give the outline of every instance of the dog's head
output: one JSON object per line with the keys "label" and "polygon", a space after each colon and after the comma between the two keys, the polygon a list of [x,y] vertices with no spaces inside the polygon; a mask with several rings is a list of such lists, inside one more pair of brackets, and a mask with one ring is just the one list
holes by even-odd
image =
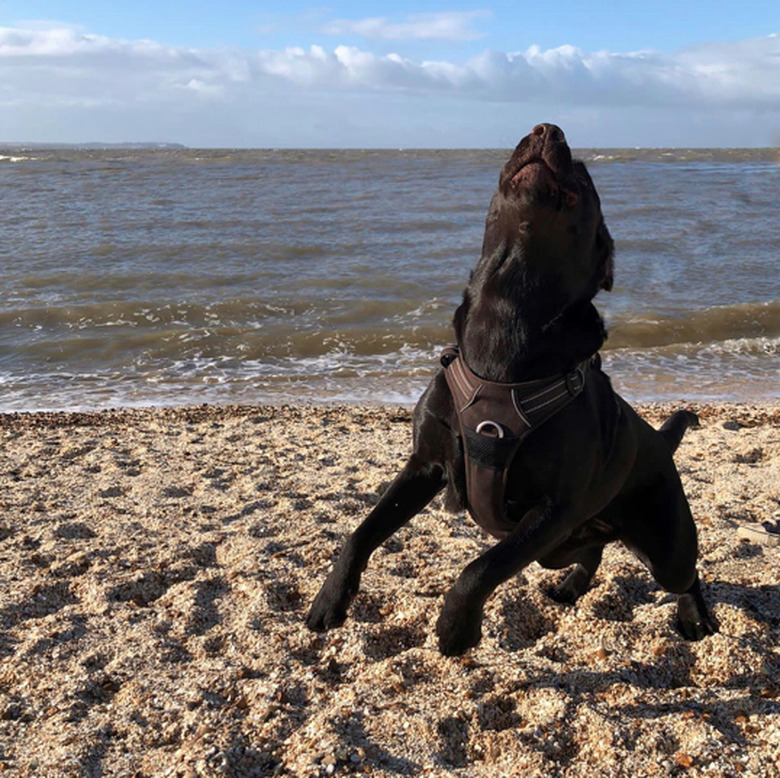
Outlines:
{"label": "dog's head", "polygon": [[556,285],[565,287],[570,299],[590,299],[601,289],[610,290],[613,283],[613,242],[602,216],[599,197],[584,163],[573,159],[563,131],[553,124],[538,124],[518,145],[501,171],[498,188],[492,200],[486,222],[482,259],[493,271],[511,270],[512,265],[521,262],[532,264],[534,273],[555,278]]}

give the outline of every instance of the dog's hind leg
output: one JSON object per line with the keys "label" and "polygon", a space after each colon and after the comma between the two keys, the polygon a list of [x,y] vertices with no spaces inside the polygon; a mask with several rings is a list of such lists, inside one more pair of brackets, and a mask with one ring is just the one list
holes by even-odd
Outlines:
{"label": "dog's hind leg", "polygon": [[699,426],[699,420],[697,415],[691,411],[685,410],[680,410],[672,414],[664,423],[658,431],[667,443],[672,452],[675,452],[688,428]]}
{"label": "dog's hind leg", "polygon": [[712,634],[718,630],[718,624],[710,613],[704,600],[697,574],[692,586],[678,598],[677,629],[687,641],[696,641]]}
{"label": "dog's hind leg", "polygon": [[574,565],[573,569],[556,585],[545,591],[555,601],[565,604],[574,604],[587,590],[601,562],[605,544],[618,539],[619,534],[615,527],[600,517],[594,517],[571,534],[562,544],[546,555],[536,559],[540,565],[549,569],[562,569]]}
{"label": "dog's hind leg", "polygon": [[[549,589],[548,593],[551,599],[563,604],[574,604],[587,590],[601,562],[604,545],[590,547],[583,550],[575,566],[560,583]],[[539,560],[543,565],[545,561]]]}
{"label": "dog's hind leg", "polygon": [[648,493],[637,497],[633,500],[638,519],[624,526],[622,538],[628,547],[647,565],[657,582],[666,590],[679,595],[676,627],[686,640],[698,640],[717,631],[717,622],[710,613],[702,595],[696,566],[697,556],[697,537],[696,528],[686,499],[679,484],[675,490],[668,482],[652,490],[656,495],[654,500]]}
{"label": "dog's hind leg", "polygon": [[426,461],[415,453],[381,498],[379,502],[346,542],[335,564],[314,601],[306,618],[307,627],[315,631],[323,631],[340,626],[346,618],[347,610],[358,590],[361,576],[373,551],[431,501],[444,485],[444,466]]}

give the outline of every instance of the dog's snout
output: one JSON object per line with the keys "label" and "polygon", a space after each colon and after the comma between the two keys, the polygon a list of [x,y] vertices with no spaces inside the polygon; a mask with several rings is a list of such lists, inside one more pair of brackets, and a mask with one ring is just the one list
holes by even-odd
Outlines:
{"label": "dog's snout", "polygon": [[562,130],[557,125],[546,123],[542,123],[537,125],[532,129],[531,134],[537,136],[554,143],[565,143],[566,139]]}
{"label": "dog's snout", "polygon": [[521,140],[502,170],[499,182],[500,189],[506,193],[511,193],[516,196],[523,195],[533,200],[545,199],[551,201],[558,196],[560,186],[569,191],[574,190],[571,153],[563,131],[556,125],[549,123],[539,123]]}

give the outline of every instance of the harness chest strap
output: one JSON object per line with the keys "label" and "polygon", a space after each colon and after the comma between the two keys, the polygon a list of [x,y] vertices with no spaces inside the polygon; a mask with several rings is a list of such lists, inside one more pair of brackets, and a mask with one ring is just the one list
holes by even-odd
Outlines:
{"label": "harness chest strap", "polygon": [[441,354],[441,363],[444,367],[446,380],[454,401],[462,437],[466,474],[466,495],[469,509],[478,524],[492,534],[503,536],[507,531],[505,515],[505,495],[508,472],[514,455],[525,437],[564,407],[583,391],[589,359],[565,375],[519,383],[503,383],[487,381],[473,373],[462,358],[457,347],[446,347]]}

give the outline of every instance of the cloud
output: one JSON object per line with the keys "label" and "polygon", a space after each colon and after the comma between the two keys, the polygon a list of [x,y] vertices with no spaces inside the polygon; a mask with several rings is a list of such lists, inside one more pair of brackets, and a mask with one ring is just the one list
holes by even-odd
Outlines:
{"label": "cloud", "polygon": [[38,104],[44,101],[54,105],[78,105],[93,108],[103,105],[131,104],[141,102],[166,102],[181,88],[200,97],[209,94],[214,97],[221,95],[226,84],[247,79],[247,63],[243,56],[236,57],[227,52],[205,51],[163,45],[151,40],[126,41],[85,33],[76,28],[22,29],[0,28],[0,66],[4,70],[0,90],[0,105]]}
{"label": "cloud", "polygon": [[[408,111],[411,122],[423,101],[442,112],[445,101],[499,106],[534,107],[535,115],[574,110],[618,117],[631,113],[633,124],[641,127],[640,111],[670,116],[680,124],[687,115],[690,127],[706,126],[715,111],[723,125],[734,129],[768,116],[777,131],[780,108],[780,35],[732,43],[711,44],[674,53],[587,51],[571,46],[513,52],[486,50],[469,60],[415,60],[395,54],[380,54],[353,46],[245,50],[167,46],[151,40],[121,40],[90,34],[74,27],[30,26],[26,28],[0,28],[0,109],[4,115],[4,134],[12,127],[23,127],[22,116],[44,117],[45,126],[55,127],[57,108],[88,111],[90,120],[97,122],[101,110],[136,113],[142,109],[160,122],[187,117],[189,129],[196,120],[215,127],[219,117],[246,120],[251,109],[262,113],[263,127],[281,126],[285,103],[295,102],[298,121],[308,105],[325,106],[325,98],[358,111],[361,105],[393,105],[393,112]],[[411,16],[406,23],[423,32],[426,22],[441,21],[445,15]],[[449,30],[469,29],[463,19]],[[393,26],[383,23],[374,29],[388,31]],[[207,104],[220,106],[209,114]]]}
{"label": "cloud", "polygon": [[73,28],[37,29],[0,28],[0,58],[5,70],[6,92],[15,82],[20,92],[34,73],[51,76],[49,90],[55,97],[64,80],[73,87],[104,84],[107,98],[119,89],[135,99],[158,97],[174,88],[198,83],[200,93],[222,94],[237,82],[267,88],[272,81],[310,88],[457,94],[471,99],[513,102],[566,100],[577,104],[754,105],[776,104],[780,97],[780,36],[774,35],[748,41],[704,46],[672,54],[653,52],[585,52],[571,45],[544,50],[534,46],[524,52],[508,53],[488,50],[464,62],[440,61],[414,61],[395,54],[380,55],[352,46],[338,45],[330,52],[319,46],[275,50],[235,51],[166,46],[149,40],[124,41],[85,33]]}
{"label": "cloud", "polygon": [[711,45],[670,55],[651,51],[622,53],[604,51],[589,53],[568,45],[546,50],[533,47],[524,52],[508,53],[488,50],[465,62],[437,61],[416,62],[396,54],[380,55],[342,44],[329,53],[320,47],[257,52],[255,61],[260,70],[286,79],[298,85],[340,89],[359,89],[454,94],[479,101],[568,103],[594,105],[777,107],[780,96],[780,37],[770,36],[734,44]]}
{"label": "cloud", "polygon": [[474,40],[485,36],[472,29],[472,25],[480,20],[491,18],[493,13],[487,11],[420,13],[407,16],[405,21],[400,23],[391,23],[384,17],[374,17],[357,20],[335,20],[325,25],[322,30],[325,34],[333,36],[359,36],[372,39],[389,40],[440,40],[455,41]]}

